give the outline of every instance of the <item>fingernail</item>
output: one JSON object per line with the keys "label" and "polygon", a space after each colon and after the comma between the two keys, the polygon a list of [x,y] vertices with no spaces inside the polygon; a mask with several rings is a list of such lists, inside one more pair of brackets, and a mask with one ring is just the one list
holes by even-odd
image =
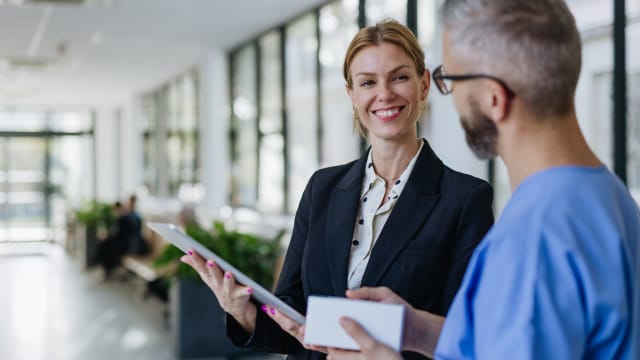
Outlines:
{"label": "fingernail", "polygon": [[266,305],[262,305],[261,308],[262,311],[266,313],[267,313],[267,307]]}
{"label": "fingernail", "polygon": [[193,252],[190,250],[188,250],[188,254],[191,255],[193,255]]}
{"label": "fingernail", "polygon": [[275,315],[276,312],[274,308],[270,307],[269,310],[270,308],[270,313],[273,315]]}
{"label": "fingernail", "polygon": [[247,291],[250,295],[253,291],[253,289],[252,288],[248,288]]}
{"label": "fingernail", "polygon": [[231,274],[229,273],[225,273],[224,276],[225,278],[230,279],[231,278]]}
{"label": "fingernail", "polygon": [[213,267],[213,263],[210,261],[208,261],[207,264],[208,267],[211,268]]}

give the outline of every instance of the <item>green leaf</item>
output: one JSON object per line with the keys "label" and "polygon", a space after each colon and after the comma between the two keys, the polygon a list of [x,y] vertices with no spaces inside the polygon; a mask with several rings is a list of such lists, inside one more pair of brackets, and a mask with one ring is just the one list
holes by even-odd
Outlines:
{"label": "green leaf", "polygon": [[[278,260],[282,252],[280,241],[286,231],[282,230],[273,238],[269,239],[262,238],[252,234],[238,232],[234,230],[229,231],[221,221],[214,221],[212,232],[196,226],[192,225],[186,227],[185,232],[194,239],[217,254],[254,280],[267,288],[273,288],[274,274]],[[153,264],[159,267],[167,267],[178,262],[170,276],[180,278],[198,278],[198,274],[189,266],[178,261],[184,254],[181,250],[172,245],[168,245]]]}

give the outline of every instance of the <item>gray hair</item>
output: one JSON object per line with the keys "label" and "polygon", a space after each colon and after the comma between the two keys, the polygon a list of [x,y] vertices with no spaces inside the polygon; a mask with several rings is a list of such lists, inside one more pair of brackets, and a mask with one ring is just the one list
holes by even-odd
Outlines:
{"label": "gray hair", "polygon": [[541,116],[564,115],[573,109],[575,92],[580,72],[581,62],[581,42],[574,18],[563,0],[446,0],[442,8],[445,30],[449,36],[451,53],[454,58],[473,72],[482,72],[501,78],[523,101],[532,112]]}

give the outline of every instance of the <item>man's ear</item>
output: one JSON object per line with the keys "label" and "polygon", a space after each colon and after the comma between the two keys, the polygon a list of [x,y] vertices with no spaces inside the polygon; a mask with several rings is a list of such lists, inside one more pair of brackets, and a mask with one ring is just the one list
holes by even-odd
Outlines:
{"label": "man's ear", "polygon": [[500,122],[506,119],[509,114],[511,105],[512,95],[503,85],[496,81],[488,80],[485,83],[485,96],[483,96],[483,105],[485,113],[491,117],[496,122]]}

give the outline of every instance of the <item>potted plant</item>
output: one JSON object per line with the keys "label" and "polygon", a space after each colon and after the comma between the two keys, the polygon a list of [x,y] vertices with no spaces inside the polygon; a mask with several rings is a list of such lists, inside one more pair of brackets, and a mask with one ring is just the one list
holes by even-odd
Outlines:
{"label": "potted plant", "polygon": [[[178,260],[184,253],[173,245],[168,245],[154,263],[159,267],[170,268],[168,281],[171,319],[171,330],[176,356],[181,359],[186,358],[221,357],[237,354],[246,350],[237,348],[227,339],[224,321],[225,315],[211,291],[200,279],[198,274],[190,267]],[[222,222],[215,221],[211,232],[194,225],[187,225],[184,232],[207,247],[266,288],[272,288],[277,264],[281,254],[280,240],[285,231],[280,231],[272,238],[265,238],[255,235],[227,229]]]}
{"label": "potted plant", "polygon": [[76,249],[76,254],[80,255],[83,260],[83,266],[88,267],[94,265],[97,261],[96,257],[98,244],[98,235],[102,233],[107,233],[115,220],[110,204],[93,199],[87,202],[81,207],[74,211],[76,223],[83,226],[84,231],[80,230],[79,232],[84,234],[84,239],[79,242],[72,248]]}

